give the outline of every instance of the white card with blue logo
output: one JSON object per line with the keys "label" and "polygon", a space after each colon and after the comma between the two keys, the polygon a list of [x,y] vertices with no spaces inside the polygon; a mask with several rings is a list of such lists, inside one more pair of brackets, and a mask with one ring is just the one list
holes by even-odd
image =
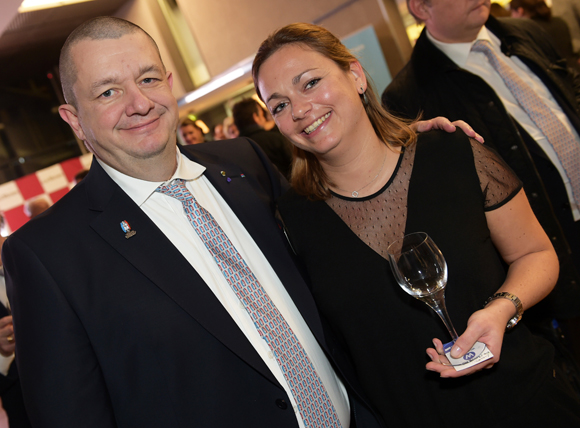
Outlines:
{"label": "white card with blue logo", "polygon": [[484,343],[480,342],[476,342],[472,348],[463,356],[459,358],[453,358],[450,354],[454,341],[444,344],[444,351],[447,358],[456,371],[461,371],[471,367],[489,359],[493,358],[493,355]]}

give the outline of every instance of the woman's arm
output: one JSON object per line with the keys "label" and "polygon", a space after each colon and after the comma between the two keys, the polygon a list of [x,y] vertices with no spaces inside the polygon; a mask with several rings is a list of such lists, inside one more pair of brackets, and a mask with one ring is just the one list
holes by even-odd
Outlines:
{"label": "woman's arm", "polygon": [[[521,301],[525,310],[531,307],[548,295],[553,288],[558,277],[559,264],[556,254],[549,239],[538,222],[522,189],[513,199],[501,207],[485,213],[491,234],[492,241],[509,267],[505,282],[496,292],[508,292],[517,296]],[[427,370],[439,372],[442,377],[457,377],[470,374],[483,368],[489,368],[499,361],[503,337],[507,323],[516,313],[515,305],[509,300],[501,298],[492,301],[485,308],[474,313],[468,321],[467,330],[459,337],[452,350],[452,357],[459,357],[469,350],[477,340],[485,343],[493,354],[493,358],[469,369],[458,372],[453,368],[439,363],[439,356],[436,350],[442,351],[441,341],[434,339],[436,349],[430,348],[426,351],[433,361],[427,364]]]}

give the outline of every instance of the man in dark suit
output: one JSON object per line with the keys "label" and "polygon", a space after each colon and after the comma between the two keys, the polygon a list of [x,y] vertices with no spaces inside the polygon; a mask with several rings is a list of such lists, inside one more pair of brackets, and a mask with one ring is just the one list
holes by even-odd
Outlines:
{"label": "man in dark suit", "polygon": [[533,310],[545,312],[537,316],[556,314],[561,320],[580,316],[580,210],[578,196],[574,196],[570,182],[552,145],[520,104],[484,54],[472,49],[476,41],[488,41],[496,53],[543,101],[573,137],[576,153],[580,144],[580,117],[579,112],[580,90],[580,78],[574,71],[566,68],[565,62],[556,52],[537,25],[529,20],[497,19],[489,16],[490,0],[408,0],[407,4],[411,13],[426,26],[416,44],[409,62],[390,84],[383,94],[383,103],[393,113],[412,118],[423,112],[424,116],[442,115],[452,119],[464,119],[485,138],[486,143],[496,149],[522,180],[531,205],[538,219],[550,237],[559,257],[561,269],[559,283],[550,298]]}
{"label": "man in dark suit", "polygon": [[[141,28],[121,19],[102,17],[84,23],[70,35],[61,53],[61,79],[67,104],[60,107],[60,113],[95,156],[89,175],[48,211],[24,226],[8,239],[3,250],[17,342],[17,357],[25,400],[32,424],[37,428],[178,427],[319,427],[323,416],[335,427],[380,427],[357,393],[341,353],[328,341],[308,289],[294,263],[283,234],[275,218],[275,200],[288,186],[256,145],[244,139],[176,148],[177,104],[171,92],[172,74],[166,71],[154,41]],[[181,182],[226,234],[246,266],[228,277],[239,266],[214,256],[214,242],[221,234],[208,243],[193,229],[180,201],[157,190]],[[248,308],[234,291],[244,287],[235,276],[253,274],[271,302],[264,326],[251,315],[260,309]],[[266,340],[267,328],[280,329],[281,319],[296,338],[290,360],[280,361],[281,348]],[[305,364],[313,370],[297,384],[294,376]],[[336,361],[343,377],[339,377],[326,355]],[[302,398],[319,390],[318,399]]]}
{"label": "man in dark suit", "polygon": [[1,405],[7,415],[10,428],[27,428],[31,427],[24,404],[17,366],[14,356],[14,334],[9,332],[12,331],[12,318],[5,305],[0,303],[0,349],[2,369],[7,369],[0,374],[0,391]]}
{"label": "man in dark suit", "polygon": [[[7,415],[10,428],[27,428],[31,427],[24,405],[18,371],[16,362],[14,358],[15,342],[12,317],[9,308],[6,292],[4,270],[0,259],[0,390],[1,406]],[[0,229],[4,228],[4,217],[0,213]],[[4,237],[0,235],[0,249],[6,241]]]}
{"label": "man in dark suit", "polygon": [[268,131],[264,127],[266,120],[263,109],[257,101],[251,98],[240,101],[233,106],[232,111],[234,122],[240,133],[240,137],[246,137],[255,141],[266,154],[270,160],[286,178],[290,178],[290,174],[292,159],[292,148],[291,144],[277,129]]}

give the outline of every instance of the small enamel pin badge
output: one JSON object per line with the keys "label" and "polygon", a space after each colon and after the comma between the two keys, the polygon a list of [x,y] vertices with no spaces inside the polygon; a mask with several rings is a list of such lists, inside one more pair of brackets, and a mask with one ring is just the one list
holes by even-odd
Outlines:
{"label": "small enamel pin badge", "polygon": [[136,231],[132,230],[130,224],[125,220],[121,222],[120,225],[122,229],[125,233],[125,238],[128,239],[135,235],[136,233]]}
{"label": "small enamel pin badge", "polygon": [[226,181],[229,183],[233,180],[231,179],[240,178],[245,178],[245,174],[242,173],[242,174],[235,176],[231,176],[233,177],[227,176],[227,175],[225,171],[222,171],[220,172],[222,176],[226,177]]}

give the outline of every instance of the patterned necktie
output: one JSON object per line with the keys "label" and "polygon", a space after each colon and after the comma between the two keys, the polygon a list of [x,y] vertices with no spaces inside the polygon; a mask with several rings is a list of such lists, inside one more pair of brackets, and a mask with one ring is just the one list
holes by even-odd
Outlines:
{"label": "patterned necktie", "polygon": [[296,401],[306,428],[330,427],[335,428],[342,427],[325,388],[316,372],[312,363],[292,330],[237,250],[211,214],[199,204],[186,186],[184,180],[176,179],[171,184],[159,186],[156,191],[167,195],[180,201],[191,224],[216,262],[228,283],[244,306],[260,335],[269,346],[279,365]]}
{"label": "patterned necktie", "polygon": [[488,40],[479,40],[472,46],[472,51],[484,53],[490,63],[501,77],[512,94],[519,104],[547,139],[554,149],[571,184],[573,195],[576,205],[580,206],[580,144],[552,111],[532,89],[517,74],[492,48]]}

